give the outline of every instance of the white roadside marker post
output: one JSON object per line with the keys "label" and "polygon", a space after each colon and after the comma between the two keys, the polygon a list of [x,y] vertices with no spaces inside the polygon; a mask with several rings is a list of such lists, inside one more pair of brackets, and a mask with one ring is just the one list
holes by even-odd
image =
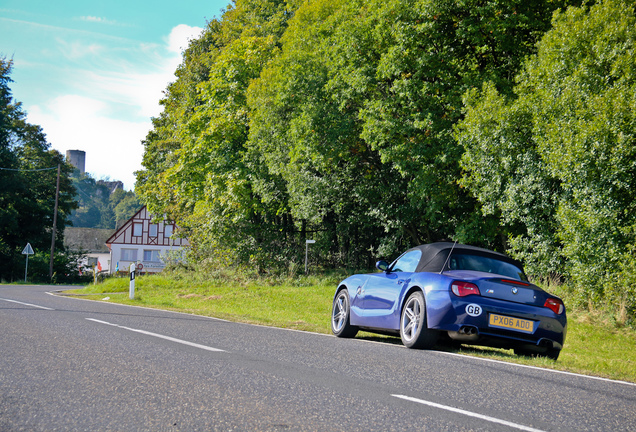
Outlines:
{"label": "white roadside marker post", "polygon": [[307,274],[308,268],[308,245],[310,244],[314,244],[315,242],[315,240],[306,240],[306,245],[305,264],[305,274]]}
{"label": "white roadside marker post", "polygon": [[135,283],[135,279],[136,265],[135,263],[131,263],[130,268],[130,278],[129,293],[129,297],[132,301],[134,299]]}

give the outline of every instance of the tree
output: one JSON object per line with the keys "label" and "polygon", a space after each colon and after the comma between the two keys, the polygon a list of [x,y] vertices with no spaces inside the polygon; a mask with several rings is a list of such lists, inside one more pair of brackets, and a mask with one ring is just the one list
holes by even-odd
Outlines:
{"label": "tree", "polygon": [[[249,117],[245,94],[251,80],[258,77],[262,68],[277,52],[279,38],[291,13],[285,1],[267,1],[241,0],[223,14],[223,22],[211,21],[199,40],[191,42],[184,56],[184,62],[177,72],[178,80],[170,85],[163,103],[165,107],[161,117],[153,120],[155,126],[145,141],[144,170],[137,174],[137,189],[150,211],[156,214],[166,214],[176,220],[191,240],[194,252],[225,257],[232,261],[263,260],[275,253],[276,237],[283,218],[276,214],[277,209],[263,204],[253,189],[254,172],[259,170],[258,166],[249,166],[244,145],[247,138]],[[260,248],[265,241],[273,248]]]}
{"label": "tree", "polygon": [[117,228],[121,227],[124,223],[138,212],[142,206],[136,194],[131,191],[123,191],[122,189],[118,189],[113,193],[111,194],[110,201],[110,206],[113,210]]}
{"label": "tree", "polygon": [[9,85],[12,61],[0,56],[0,182],[3,186],[0,190],[0,279],[14,280],[23,275],[23,258],[20,253],[28,241],[36,251],[49,251],[51,244],[56,185],[57,165],[61,165],[60,191],[56,234],[56,250],[63,250],[63,231],[69,220],[70,213],[76,206],[74,199],[74,192],[69,176],[73,168],[66,164],[62,155],[58,152],[51,149],[40,127],[26,122],[20,103],[13,101]]}
{"label": "tree", "polygon": [[565,1],[427,0],[387,2],[376,0],[294,2],[239,0],[217,21],[210,22],[201,38],[192,42],[163,101],[165,109],[145,141],[144,170],[138,173],[138,191],[154,214],[166,213],[179,222],[201,255],[216,253],[233,262],[283,263],[292,260],[309,234],[316,240],[325,264],[366,266],[378,255],[390,257],[406,246],[449,238],[502,249],[506,238],[497,227],[497,215],[483,216],[479,202],[460,184],[462,147],[453,139],[452,128],[462,117],[462,94],[489,79],[506,95],[524,57],[534,52],[536,39],[549,27],[551,13]]}
{"label": "tree", "polygon": [[[504,237],[498,235],[497,218],[482,216],[478,203],[458,183],[462,173],[459,164],[463,149],[452,136],[453,125],[462,117],[462,93],[488,79],[495,80],[501,91],[511,92],[512,80],[524,56],[533,52],[538,35],[548,27],[551,13],[559,4],[551,2],[445,1],[384,1],[312,2],[300,6],[281,40],[283,50],[251,85],[248,102],[252,112],[249,144],[273,173],[282,176],[293,217],[313,223],[317,230],[326,232],[329,254],[349,255],[339,247],[354,239],[356,253],[392,256],[407,246],[449,238],[502,249]],[[355,226],[370,236],[351,235]],[[332,233],[343,233],[338,239]]]}
{"label": "tree", "polygon": [[78,207],[72,214],[70,219],[73,226],[78,227],[109,229],[114,229],[131,217],[142,207],[134,191],[123,191],[123,183],[118,181],[96,180],[88,173],[80,175],[78,170],[75,170],[71,178],[76,192],[76,198],[78,202]]}
{"label": "tree", "polygon": [[[115,228],[114,216],[112,210],[109,206],[110,190],[106,185],[97,181],[88,173],[85,174],[80,176],[73,175],[72,179],[76,192],[76,198],[78,202],[78,207],[71,216],[72,225],[76,227],[105,228]],[[75,174],[80,174],[76,170]]]}
{"label": "tree", "polygon": [[[464,166],[467,171],[465,183],[482,202],[491,201],[510,223],[520,224],[519,244],[547,244],[550,252],[567,261],[568,266],[552,268],[567,273],[589,299],[610,298],[618,301],[636,297],[624,283],[632,272],[620,270],[634,267],[636,238],[635,188],[636,168],[636,65],[633,60],[636,53],[636,21],[633,3],[619,0],[605,0],[589,7],[573,7],[555,14],[552,28],[540,41],[537,54],[528,59],[518,80],[514,99],[501,96],[488,85],[481,94],[473,93],[468,99],[467,116],[459,130],[459,137],[466,150]],[[497,198],[497,191],[483,180],[494,170],[488,165],[503,168],[497,179],[504,198]],[[513,212],[508,202],[531,203],[527,212]],[[514,166],[522,166],[529,176],[513,174]],[[523,254],[523,248],[517,248],[515,252]],[[537,254],[535,262],[543,261]],[[543,223],[543,229],[533,229]],[[530,166],[523,163],[530,158]]]}

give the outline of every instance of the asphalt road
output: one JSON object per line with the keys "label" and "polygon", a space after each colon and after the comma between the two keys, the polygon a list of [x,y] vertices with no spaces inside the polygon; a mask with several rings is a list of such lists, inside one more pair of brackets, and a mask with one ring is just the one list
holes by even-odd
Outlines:
{"label": "asphalt road", "polygon": [[474,358],[444,352],[408,350],[402,346],[242,324],[196,316],[55,296],[46,293],[60,287],[0,286],[0,431],[256,431],[519,431],[636,431],[636,385]]}

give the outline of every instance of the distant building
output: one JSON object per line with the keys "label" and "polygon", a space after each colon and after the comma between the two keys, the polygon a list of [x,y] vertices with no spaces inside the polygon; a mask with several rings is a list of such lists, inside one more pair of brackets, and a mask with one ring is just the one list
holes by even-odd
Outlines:
{"label": "distant building", "polygon": [[128,272],[131,263],[136,263],[143,273],[152,273],[161,271],[165,267],[165,263],[169,254],[179,254],[182,248],[189,245],[188,239],[174,237],[175,227],[174,222],[165,220],[154,223],[151,216],[147,210],[145,205],[139,211],[106,240],[106,244],[110,251],[110,274],[114,273],[118,270]]}
{"label": "distant building", "polygon": [[109,192],[111,195],[118,189],[119,189],[123,190],[124,186],[123,182],[118,180],[113,181],[101,180],[97,180],[96,184],[105,186],[108,188]]}
{"label": "distant building", "polygon": [[66,155],[66,159],[68,163],[69,163],[79,170],[81,176],[85,174],[85,170],[86,152],[79,150],[67,150]]}
{"label": "distant building", "polygon": [[101,267],[102,271],[109,271],[110,267],[110,251],[106,245],[106,241],[113,233],[113,229],[84,228],[67,227],[64,232],[64,245],[67,250],[85,253],[87,258],[81,265],[86,268]]}

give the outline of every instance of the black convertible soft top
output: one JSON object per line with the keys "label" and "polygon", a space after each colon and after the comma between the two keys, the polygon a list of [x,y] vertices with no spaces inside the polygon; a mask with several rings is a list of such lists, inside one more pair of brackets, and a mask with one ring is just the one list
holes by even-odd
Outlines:
{"label": "black convertible soft top", "polygon": [[503,254],[486,249],[473,246],[449,242],[439,242],[417,246],[409,250],[418,249],[422,251],[422,256],[415,272],[441,272],[443,267],[447,260],[452,249],[453,255],[458,254],[462,254],[475,255],[489,257],[512,264],[523,271],[522,263]]}

